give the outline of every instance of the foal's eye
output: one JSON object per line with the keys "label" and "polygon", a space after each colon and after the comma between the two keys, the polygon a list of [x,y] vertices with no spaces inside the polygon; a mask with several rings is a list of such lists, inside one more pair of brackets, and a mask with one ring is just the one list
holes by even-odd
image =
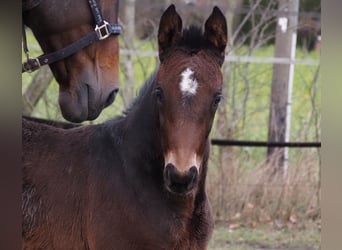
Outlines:
{"label": "foal's eye", "polygon": [[222,98],[222,94],[216,94],[214,97],[212,105],[213,109],[216,109],[218,106]]}
{"label": "foal's eye", "polygon": [[154,91],[154,95],[155,95],[158,102],[161,103],[163,99],[163,91],[161,87],[156,87]]}

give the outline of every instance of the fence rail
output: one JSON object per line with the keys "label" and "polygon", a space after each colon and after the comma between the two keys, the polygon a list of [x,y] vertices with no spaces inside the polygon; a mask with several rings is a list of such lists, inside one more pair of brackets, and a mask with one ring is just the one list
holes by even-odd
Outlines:
{"label": "fence rail", "polygon": [[[306,59],[296,59],[292,60],[289,58],[264,57],[242,56],[231,55],[227,54],[225,58],[225,61],[232,62],[246,62],[255,63],[276,64],[290,64],[311,65],[320,65],[320,60]],[[138,55],[144,57],[157,57],[158,55],[157,51],[150,51],[134,50],[120,49],[120,55],[129,55],[134,56]]]}
{"label": "fence rail", "polygon": [[[284,64],[307,65],[314,66],[316,65],[320,65],[320,60],[306,59],[297,59],[291,60],[290,58],[286,58],[264,57],[242,56],[231,55],[227,54],[225,58],[225,61],[232,62],[239,62],[241,63],[246,62],[253,63],[276,64]],[[145,57],[157,57],[159,52],[155,51],[132,50],[130,50],[120,48],[120,55],[127,55]],[[33,44],[34,45],[30,45],[30,49],[34,50],[35,51],[40,51],[40,49],[39,45]]]}

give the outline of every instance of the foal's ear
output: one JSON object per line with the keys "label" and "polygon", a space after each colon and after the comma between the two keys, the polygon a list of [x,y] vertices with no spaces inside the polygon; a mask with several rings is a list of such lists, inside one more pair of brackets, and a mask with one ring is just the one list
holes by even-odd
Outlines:
{"label": "foal's ear", "polygon": [[220,58],[219,57],[220,64],[222,64],[224,60],[225,50],[227,43],[227,25],[225,16],[223,14],[219,8],[215,6],[211,14],[207,20],[205,24],[205,27],[204,36],[208,43],[210,47],[214,48],[218,53]]}
{"label": "foal's ear", "polygon": [[182,20],[178,13],[176,12],[175,5],[171,4],[165,11],[162,16],[160,21],[158,33],[158,37],[159,57],[161,62],[164,58],[165,53],[170,47],[174,46],[181,37],[182,27]]}

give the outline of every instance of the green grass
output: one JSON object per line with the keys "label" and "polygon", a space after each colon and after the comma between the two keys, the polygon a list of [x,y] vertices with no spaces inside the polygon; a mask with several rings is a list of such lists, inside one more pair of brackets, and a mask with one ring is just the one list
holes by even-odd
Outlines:
{"label": "green grass", "polygon": [[[249,94],[246,107],[247,113],[244,122],[239,122],[236,136],[241,139],[250,140],[267,140],[268,117],[272,78],[272,72],[273,66],[270,64],[250,63],[248,73],[248,80]],[[291,121],[291,140],[297,140],[303,128],[309,120],[312,109],[311,98],[312,83],[317,66],[295,65],[293,87]],[[227,98],[230,105],[234,100],[237,113],[242,111],[242,104],[244,92],[247,84],[243,78],[245,74],[239,74],[246,65],[234,63],[235,71],[229,83],[232,90],[230,92]],[[253,55],[259,57],[272,57],[274,52],[274,46],[269,46],[258,49]],[[317,52],[312,52],[308,54],[299,49],[297,51],[297,58],[306,58],[319,60],[319,56]],[[319,77],[317,89],[317,95],[315,99],[318,110],[320,107],[320,94],[321,80]],[[314,126],[309,126],[308,131],[308,138],[314,140]],[[236,88],[233,94],[233,88]]]}
{"label": "green grass", "polygon": [[230,230],[227,226],[221,225],[217,225],[215,229],[211,240],[209,244],[208,250],[244,250],[267,249],[319,249],[320,243],[320,231],[315,227],[304,230],[292,229],[294,230],[278,230],[267,227],[254,229],[248,228],[241,228]]}
{"label": "green grass", "polygon": [[[268,134],[268,124],[273,65],[264,63],[240,63],[232,62],[229,64],[225,64],[223,68],[229,67],[230,71],[230,75],[224,78],[228,90],[224,94],[227,111],[226,115],[228,121],[227,128],[235,139],[246,140],[266,141]],[[290,133],[290,141],[320,141],[320,127],[321,85],[322,83],[321,74],[318,74],[318,79],[316,85],[314,83],[314,76],[319,67],[296,64],[294,70],[294,78],[293,83],[291,120]],[[266,46],[258,49],[251,55],[257,57],[273,57],[274,53],[274,46]],[[305,59],[319,60],[320,56],[317,50],[309,53],[297,48],[296,58],[301,59]],[[263,149],[253,148],[240,148],[245,152],[258,161],[262,160],[265,154]],[[248,89],[248,97],[244,107],[245,89]],[[234,53],[245,53],[243,48]],[[292,155],[296,152],[290,150]],[[215,135],[215,130],[212,134]]]}

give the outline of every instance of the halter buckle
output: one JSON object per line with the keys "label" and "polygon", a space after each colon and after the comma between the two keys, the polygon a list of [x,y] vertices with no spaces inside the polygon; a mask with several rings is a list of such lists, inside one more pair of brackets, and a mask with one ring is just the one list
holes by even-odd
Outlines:
{"label": "halter buckle", "polygon": [[107,21],[103,21],[105,22],[101,25],[102,26],[96,25],[95,30],[97,34],[99,40],[101,40],[105,39],[110,36],[110,33],[108,27],[109,27],[109,23]]}
{"label": "halter buckle", "polygon": [[22,64],[23,73],[24,72],[28,72],[30,73],[36,70],[41,67],[40,62],[38,58],[29,58],[27,61]]}

